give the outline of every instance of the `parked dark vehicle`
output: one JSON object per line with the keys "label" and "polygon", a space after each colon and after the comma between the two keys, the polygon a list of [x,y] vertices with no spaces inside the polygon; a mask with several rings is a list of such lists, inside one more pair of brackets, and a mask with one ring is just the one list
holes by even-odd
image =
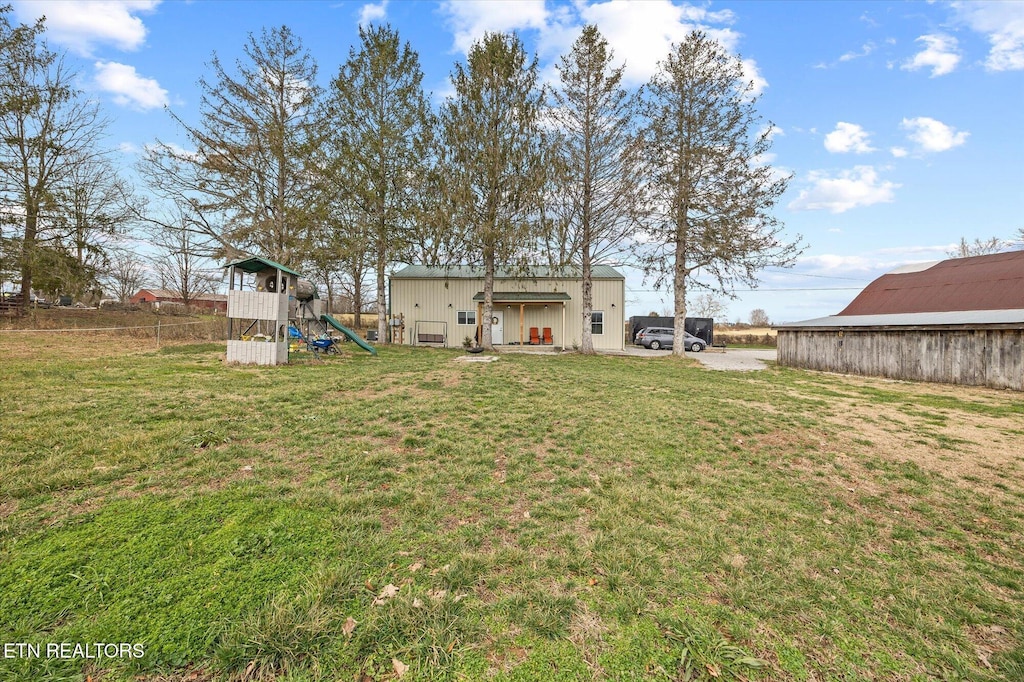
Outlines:
{"label": "parked dark vehicle", "polygon": [[[714,318],[686,317],[684,323],[684,330],[702,340],[705,348],[714,345]],[[628,325],[631,332],[630,339],[634,340],[636,336],[642,329],[650,327],[663,327],[672,328],[675,320],[671,317],[643,316],[634,316],[629,318]]]}
{"label": "parked dark vehicle", "polygon": [[[635,339],[635,344],[654,350],[664,349],[668,350],[673,348],[674,338],[674,329],[665,327],[650,327],[640,330]],[[703,340],[685,331],[684,346],[684,351],[701,352],[706,346]]]}

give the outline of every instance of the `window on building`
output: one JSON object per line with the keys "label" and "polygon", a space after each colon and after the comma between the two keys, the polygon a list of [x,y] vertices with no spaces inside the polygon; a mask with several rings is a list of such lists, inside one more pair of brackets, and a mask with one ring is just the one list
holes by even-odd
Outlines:
{"label": "window on building", "polygon": [[592,335],[603,335],[603,326],[604,322],[603,317],[603,311],[592,311],[591,326]]}
{"label": "window on building", "polygon": [[476,311],[459,311],[458,316],[457,323],[460,325],[476,325]]}

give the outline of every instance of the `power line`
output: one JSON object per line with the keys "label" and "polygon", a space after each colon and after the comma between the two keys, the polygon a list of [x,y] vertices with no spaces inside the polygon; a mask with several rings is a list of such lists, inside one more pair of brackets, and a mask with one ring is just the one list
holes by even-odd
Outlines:
{"label": "power line", "polygon": [[[841,291],[862,290],[864,287],[820,287],[818,288],[767,288],[745,289],[734,289],[730,291],[734,293],[768,292],[829,291]],[[671,293],[667,290],[649,289],[627,289],[632,293]]]}
{"label": "power line", "polygon": [[765,272],[770,272],[795,276],[830,279],[860,282],[869,282],[869,279],[844,277],[823,275],[779,270],[765,270]]}

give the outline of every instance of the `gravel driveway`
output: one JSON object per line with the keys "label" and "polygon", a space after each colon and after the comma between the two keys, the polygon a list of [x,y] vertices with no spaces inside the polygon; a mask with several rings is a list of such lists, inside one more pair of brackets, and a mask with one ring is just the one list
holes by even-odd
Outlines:
{"label": "gravel driveway", "polygon": [[708,368],[718,370],[752,371],[765,369],[766,366],[763,361],[768,360],[774,361],[777,357],[776,350],[744,349],[727,349],[723,351],[706,351],[699,353],[688,353],[687,356],[695,358]]}
{"label": "gravel driveway", "polygon": [[[725,349],[712,349],[697,353],[687,352],[686,356],[697,360],[710,369],[740,371],[753,371],[766,369],[765,360],[776,360],[777,355],[775,350],[758,350],[752,349],[729,348]],[[665,357],[670,351],[659,350],[655,351],[638,346],[627,346],[624,354],[648,357]]]}

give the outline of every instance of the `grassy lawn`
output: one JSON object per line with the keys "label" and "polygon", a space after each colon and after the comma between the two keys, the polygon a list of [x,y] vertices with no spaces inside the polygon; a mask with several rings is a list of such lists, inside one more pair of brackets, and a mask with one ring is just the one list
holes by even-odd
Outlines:
{"label": "grassy lawn", "polygon": [[772,368],[758,373],[711,372],[679,359],[505,354],[491,364],[455,362],[455,351],[382,348],[377,359],[355,350],[321,362],[305,358],[279,368],[225,367],[222,343],[155,347],[105,340],[0,334],[0,638],[7,643],[128,643],[143,645],[141,658],[0,658],[0,680],[775,680],[1024,680],[1024,399],[1017,393],[889,382]]}

